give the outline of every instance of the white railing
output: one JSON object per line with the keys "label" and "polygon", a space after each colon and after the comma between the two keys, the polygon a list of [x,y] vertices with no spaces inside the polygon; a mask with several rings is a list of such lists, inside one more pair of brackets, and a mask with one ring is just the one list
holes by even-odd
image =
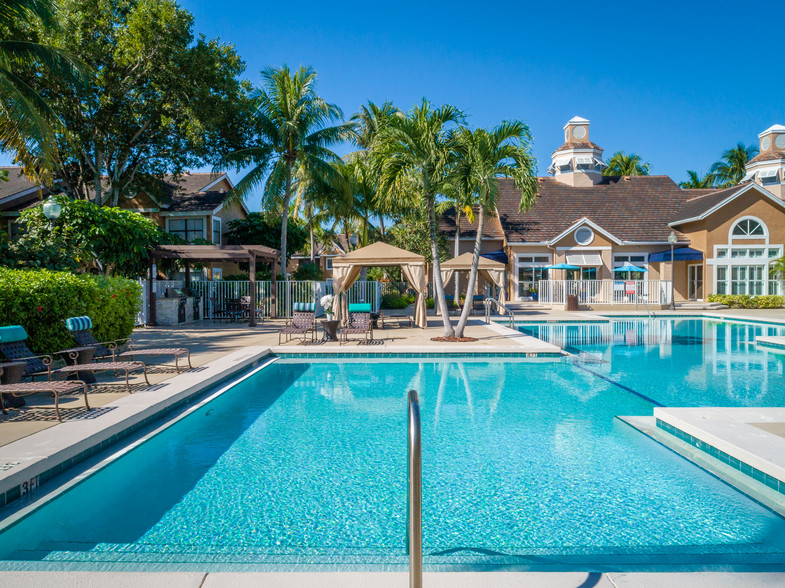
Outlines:
{"label": "white railing", "polygon": [[573,295],[577,296],[579,305],[633,305],[645,303],[649,305],[665,305],[670,304],[671,282],[667,280],[541,280],[538,284],[538,295],[540,304],[549,305],[567,304],[567,297]]}

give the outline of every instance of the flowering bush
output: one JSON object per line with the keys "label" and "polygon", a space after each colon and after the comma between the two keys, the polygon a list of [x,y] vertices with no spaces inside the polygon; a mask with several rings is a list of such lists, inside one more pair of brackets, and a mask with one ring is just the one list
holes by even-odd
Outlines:
{"label": "flowering bush", "polygon": [[19,324],[25,328],[30,337],[28,344],[36,353],[49,353],[76,345],[62,322],[68,317],[89,315],[94,325],[93,332],[99,340],[103,341],[127,337],[131,334],[139,307],[141,290],[138,283],[128,279],[89,275],[76,275],[66,272],[57,272],[46,270],[16,270],[0,267],[0,326]]}

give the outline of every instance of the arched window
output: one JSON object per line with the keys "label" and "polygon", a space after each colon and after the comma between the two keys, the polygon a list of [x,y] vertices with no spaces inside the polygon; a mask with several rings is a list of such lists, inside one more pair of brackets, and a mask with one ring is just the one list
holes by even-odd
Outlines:
{"label": "arched window", "polygon": [[766,236],[766,232],[762,223],[754,219],[746,218],[737,222],[732,231],[732,236],[737,237],[760,237],[762,238]]}

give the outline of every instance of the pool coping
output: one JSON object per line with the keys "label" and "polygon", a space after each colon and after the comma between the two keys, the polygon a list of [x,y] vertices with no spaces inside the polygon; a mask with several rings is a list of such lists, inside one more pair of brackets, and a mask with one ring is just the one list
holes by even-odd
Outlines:
{"label": "pool coping", "polygon": [[244,370],[271,353],[269,347],[245,347],[200,367],[114,401],[100,408],[109,410],[96,417],[66,421],[0,447],[0,507],[5,506],[28,494],[35,493],[39,485],[112,445],[121,439],[150,424],[212,387]]}

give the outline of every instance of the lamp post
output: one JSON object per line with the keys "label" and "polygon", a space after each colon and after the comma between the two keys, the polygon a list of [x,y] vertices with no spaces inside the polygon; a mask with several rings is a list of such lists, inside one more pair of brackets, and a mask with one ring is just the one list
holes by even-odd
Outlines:
{"label": "lamp post", "polygon": [[349,242],[352,248],[352,249],[356,248],[359,242],[359,238],[356,233],[353,233],[349,238]]}
{"label": "lamp post", "polygon": [[671,231],[669,235],[667,240],[670,245],[671,253],[670,257],[671,265],[671,286],[670,307],[669,307],[671,311],[675,311],[674,288],[674,270],[675,266],[674,263],[674,246],[678,240],[678,236],[675,231]]}
{"label": "lamp post", "polygon": [[53,227],[60,216],[62,211],[61,205],[55,200],[53,194],[43,203],[43,213],[45,217],[49,220],[51,226]]}

